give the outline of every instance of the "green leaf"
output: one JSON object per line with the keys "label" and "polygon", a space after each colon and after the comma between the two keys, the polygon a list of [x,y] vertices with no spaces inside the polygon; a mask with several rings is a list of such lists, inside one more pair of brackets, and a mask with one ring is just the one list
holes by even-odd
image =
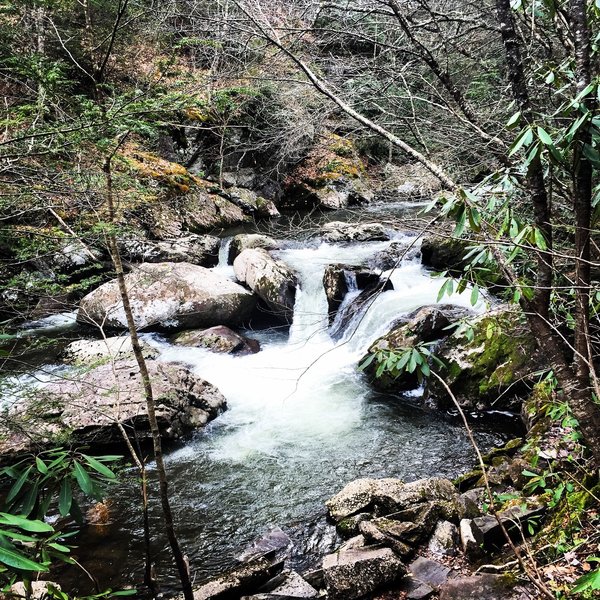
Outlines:
{"label": "green leaf", "polygon": [[92,468],[96,471],[107,478],[111,479],[115,479],[116,477],[115,473],[107,467],[97,460],[91,456],[83,455],[84,458],[91,468]]}
{"label": "green leaf", "polygon": [[39,472],[44,475],[48,473],[48,468],[44,462],[40,457],[36,457],[36,465]]}
{"label": "green leaf", "polygon": [[28,491],[24,498],[21,510],[22,514],[26,516],[30,515],[34,507],[37,500],[39,488],[38,482],[36,482]]}
{"label": "green leaf", "polygon": [[538,248],[542,250],[546,250],[547,249],[547,245],[544,237],[541,231],[537,228],[534,229],[535,242]]}
{"label": "green leaf", "polygon": [[547,146],[553,145],[553,141],[551,137],[542,127],[538,126],[537,129],[538,137],[543,144]]}
{"label": "green leaf", "polygon": [[25,517],[13,515],[5,513],[0,513],[0,524],[5,525],[13,526],[23,530],[35,533],[40,533],[53,532],[54,530],[52,526],[40,520],[32,520]]}
{"label": "green leaf", "polygon": [[600,569],[586,574],[578,579],[575,583],[577,584],[576,587],[571,590],[571,593],[577,593],[582,592],[588,589],[595,590],[600,590]]}
{"label": "green leaf", "polygon": [[524,146],[526,147],[530,145],[533,140],[533,133],[531,128],[527,127],[522,133],[513,145],[510,151],[508,156],[510,157],[515,154]]}
{"label": "green leaf", "polygon": [[66,478],[62,481],[59,493],[59,511],[62,516],[68,515],[70,511],[72,502],[72,490],[70,481]]}
{"label": "green leaf", "polygon": [[470,298],[470,302],[472,306],[476,306],[479,296],[479,288],[477,284],[476,283],[473,287]]}
{"label": "green leaf", "polygon": [[83,492],[87,495],[92,496],[94,493],[94,488],[93,483],[89,475],[79,462],[74,461],[74,474],[79,486]]}
{"label": "green leaf", "polygon": [[133,589],[129,590],[122,590],[114,592],[110,592],[112,596],[129,596],[137,594],[137,590]]}
{"label": "green leaf", "polygon": [[555,80],[555,73],[552,71],[550,71],[546,77],[545,79],[545,83],[548,85],[551,85]]}
{"label": "green leaf", "polygon": [[520,121],[521,117],[521,111],[518,111],[512,115],[506,124],[506,128],[511,128],[517,124]]}
{"label": "green leaf", "polygon": [[6,499],[6,503],[9,504],[17,497],[23,486],[27,480],[29,474],[34,467],[31,466],[23,472],[12,487]]}
{"label": "green leaf", "polygon": [[14,540],[31,543],[36,543],[39,541],[37,538],[30,536],[11,531],[7,530],[0,530],[0,536],[4,536]]}
{"label": "green leaf", "polygon": [[19,570],[40,572],[44,572],[48,571],[48,567],[44,565],[34,562],[19,552],[0,547],[0,562],[11,567]]}

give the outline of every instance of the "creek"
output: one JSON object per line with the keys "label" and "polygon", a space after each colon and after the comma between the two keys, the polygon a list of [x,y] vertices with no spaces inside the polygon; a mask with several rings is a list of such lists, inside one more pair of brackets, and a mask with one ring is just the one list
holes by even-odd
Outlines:
{"label": "creek", "polygon": [[[198,581],[227,569],[250,542],[278,526],[293,539],[292,566],[301,569],[311,567],[338,542],[334,528],[326,521],[324,501],[351,480],[361,477],[398,477],[409,481],[435,475],[453,477],[473,464],[473,451],[458,421],[420,407],[420,390],[398,396],[374,393],[356,367],[368,346],[399,317],[425,305],[434,304],[441,284],[421,267],[418,257],[405,261],[389,275],[395,290],[382,293],[354,316],[337,342],[329,335],[326,298],[321,281],[327,264],[364,265],[391,242],[374,242],[346,245],[288,240],[277,256],[297,271],[300,281],[292,327],[241,331],[260,341],[262,350],[258,354],[237,357],[173,345],[157,333],[143,336],[161,351],[159,360],[180,361],[192,366],[197,374],[216,385],[228,400],[228,410],[182,445],[168,452],[166,462],[171,483],[170,496],[181,541]],[[111,521],[105,525],[89,528],[78,538],[80,559],[100,580],[101,586],[115,586],[142,580],[142,534],[137,484],[127,480],[111,492]],[[157,573],[170,592],[177,585],[164,536],[155,536],[153,548],[157,561]],[[483,449],[502,443],[505,435],[484,425],[477,427],[477,438]],[[162,532],[161,514],[157,505],[151,507],[152,532]],[[469,291],[453,297],[449,302],[469,307]],[[394,242],[407,245],[414,243],[414,235],[394,234]],[[233,278],[232,268],[225,263],[226,249],[224,245],[219,270]],[[474,308],[480,312],[486,307],[481,303]],[[357,295],[350,292],[346,305]]]}

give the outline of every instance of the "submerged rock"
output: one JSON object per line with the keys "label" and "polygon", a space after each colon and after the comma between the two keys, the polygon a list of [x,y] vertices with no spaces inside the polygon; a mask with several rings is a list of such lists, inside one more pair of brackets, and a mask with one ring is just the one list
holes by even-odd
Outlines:
{"label": "submerged rock", "polygon": [[[254,308],[255,300],[252,294],[237,284],[205,268],[187,263],[143,263],[132,270],[125,278],[135,323],[138,328],[153,328],[174,329],[204,327],[225,324],[235,324],[244,320]],[[114,280],[104,284],[83,298],[77,316],[78,322],[119,329],[128,328],[117,282]]]}
{"label": "submerged rock", "polygon": [[[120,336],[110,337],[100,340],[80,340],[70,343],[60,355],[64,363],[77,365],[91,365],[95,363],[104,362],[112,360],[134,359],[134,355],[130,336]],[[152,359],[157,357],[160,352],[142,340],[140,340],[143,356],[147,359]]]}
{"label": "submerged rock", "polygon": [[[35,390],[35,393],[15,403],[10,409],[4,424],[0,428],[0,454],[23,452],[33,447],[46,445],[67,438],[71,443],[96,445],[123,444],[123,439],[117,426],[119,422],[130,434],[134,427],[140,439],[150,437],[144,388],[136,361],[127,360],[102,365],[78,374],[76,378],[59,379]],[[176,439],[193,429],[204,425],[226,407],[226,400],[215,387],[197,376],[188,368],[178,363],[159,362],[150,360],[147,365],[156,405],[156,413],[162,438]],[[18,428],[9,429],[21,422],[28,422],[27,429],[34,434],[23,437]]]}
{"label": "submerged rock", "polygon": [[296,275],[291,269],[281,262],[274,259],[264,249],[246,249],[236,258],[233,265],[235,274],[239,281],[248,285],[252,291],[258,295],[273,315],[287,322],[292,323],[297,283]]}
{"label": "submerged rock", "polygon": [[386,585],[393,583],[406,573],[406,568],[390,548],[371,548],[365,547],[339,552],[326,556],[323,561],[323,572],[329,598],[333,600],[354,600],[362,597]]}
{"label": "submerged rock", "polygon": [[176,344],[191,347],[202,347],[218,353],[227,353],[239,355],[253,354],[260,350],[260,345],[258,341],[243,336],[224,326],[218,326],[207,329],[183,331],[171,337],[172,342]]}

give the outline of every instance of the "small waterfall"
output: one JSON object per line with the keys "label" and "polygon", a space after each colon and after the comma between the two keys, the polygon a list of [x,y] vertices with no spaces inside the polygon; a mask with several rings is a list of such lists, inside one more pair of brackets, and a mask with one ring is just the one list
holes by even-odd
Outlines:
{"label": "small waterfall", "polygon": [[229,251],[233,237],[226,237],[221,240],[218,256],[218,262],[214,269],[224,276],[231,280],[235,280],[233,266],[228,264]]}

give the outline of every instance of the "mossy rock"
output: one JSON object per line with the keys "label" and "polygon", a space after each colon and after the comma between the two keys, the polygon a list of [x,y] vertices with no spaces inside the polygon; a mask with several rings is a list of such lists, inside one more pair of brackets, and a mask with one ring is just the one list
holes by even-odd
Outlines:
{"label": "mossy rock", "polygon": [[[518,312],[506,309],[481,316],[472,322],[471,336],[456,333],[444,340],[435,353],[446,365],[440,369],[440,374],[462,407],[469,410],[508,410],[518,412],[533,383],[533,375],[541,365],[534,339]],[[441,409],[453,409],[454,405],[444,386],[434,378],[427,382],[426,392],[428,400]]]}

